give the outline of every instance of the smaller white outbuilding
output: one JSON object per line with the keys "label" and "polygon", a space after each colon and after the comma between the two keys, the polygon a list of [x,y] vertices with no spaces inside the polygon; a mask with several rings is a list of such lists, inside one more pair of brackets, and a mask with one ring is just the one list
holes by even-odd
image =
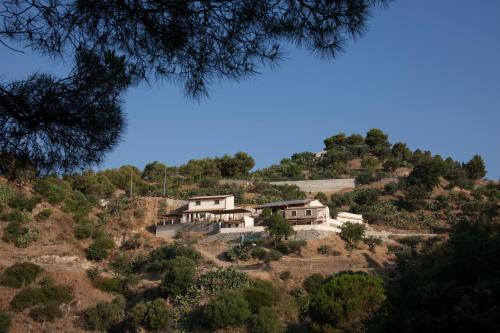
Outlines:
{"label": "smaller white outbuilding", "polygon": [[363,223],[363,219],[362,215],[345,212],[339,212],[337,215],[336,220],[341,222],[344,223]]}

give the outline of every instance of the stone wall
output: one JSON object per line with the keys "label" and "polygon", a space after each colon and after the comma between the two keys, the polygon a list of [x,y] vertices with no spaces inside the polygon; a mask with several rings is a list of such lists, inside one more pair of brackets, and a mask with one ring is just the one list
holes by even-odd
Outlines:
{"label": "stone wall", "polygon": [[309,192],[324,192],[331,193],[338,192],[345,189],[355,189],[355,178],[348,178],[346,179],[335,179],[313,180],[287,181],[283,181],[271,182],[271,184],[276,185],[295,185],[299,187],[302,191]]}

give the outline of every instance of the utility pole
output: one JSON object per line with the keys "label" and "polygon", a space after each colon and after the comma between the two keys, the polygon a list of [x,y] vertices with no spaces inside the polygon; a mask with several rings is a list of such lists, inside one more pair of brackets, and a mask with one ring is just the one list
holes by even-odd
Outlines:
{"label": "utility pole", "polygon": [[133,191],[132,185],[133,187],[132,183],[133,185],[132,180],[132,168],[130,168],[130,197],[132,197],[132,189]]}
{"label": "utility pole", "polygon": [[165,164],[164,175],[163,191],[163,195],[165,198],[166,194],[166,183],[167,171],[167,167]]}

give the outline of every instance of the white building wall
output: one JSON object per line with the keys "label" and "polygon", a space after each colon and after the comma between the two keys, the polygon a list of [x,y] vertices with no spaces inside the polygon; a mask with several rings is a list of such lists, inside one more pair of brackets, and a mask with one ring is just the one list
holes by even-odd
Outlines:
{"label": "white building wall", "polygon": [[[188,206],[188,210],[197,210],[208,209],[206,210],[215,209],[234,209],[234,196],[223,198],[211,198],[194,200],[189,200]],[[196,205],[196,201],[200,201],[200,205]],[[219,200],[219,204],[215,204],[216,200]]]}
{"label": "white building wall", "polygon": [[235,208],[234,203],[235,199],[234,196],[230,196],[230,197],[225,198],[224,205],[225,203],[225,209],[233,209]]}
{"label": "white building wall", "polygon": [[243,218],[244,222],[244,226],[247,227],[253,227],[254,225],[254,218],[248,216],[244,216]]}

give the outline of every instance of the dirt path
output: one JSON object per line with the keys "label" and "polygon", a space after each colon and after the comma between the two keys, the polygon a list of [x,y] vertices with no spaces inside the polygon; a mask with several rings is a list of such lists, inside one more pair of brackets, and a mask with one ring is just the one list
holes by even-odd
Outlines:
{"label": "dirt path", "polygon": [[204,258],[213,262],[216,266],[223,267],[227,267],[232,266],[232,264],[228,262],[220,260],[217,256],[205,250],[199,246],[196,246],[196,248],[201,254]]}
{"label": "dirt path", "polygon": [[259,265],[259,268],[256,268],[255,265],[235,265],[229,262],[221,260],[215,255],[199,246],[196,246],[196,249],[201,253],[202,257],[212,262],[219,267],[225,267],[223,268],[234,266],[239,270],[243,271],[248,274],[252,277],[257,279],[268,280],[272,278],[270,272],[263,270]]}
{"label": "dirt path", "polygon": [[421,237],[435,237],[439,236],[438,234],[424,233],[400,233],[388,231],[381,231],[369,230],[365,232],[366,237],[367,236],[373,236],[379,238],[380,238],[385,241],[387,241],[388,240],[390,236],[405,237],[410,237],[414,236]]}
{"label": "dirt path", "polygon": [[90,268],[95,265],[83,258],[76,256],[68,256],[46,255],[42,255],[40,256],[33,257],[27,258],[8,258],[0,260],[0,267],[7,267],[19,262],[27,261],[38,265],[47,270],[52,271],[66,271],[80,273],[84,273]]}

